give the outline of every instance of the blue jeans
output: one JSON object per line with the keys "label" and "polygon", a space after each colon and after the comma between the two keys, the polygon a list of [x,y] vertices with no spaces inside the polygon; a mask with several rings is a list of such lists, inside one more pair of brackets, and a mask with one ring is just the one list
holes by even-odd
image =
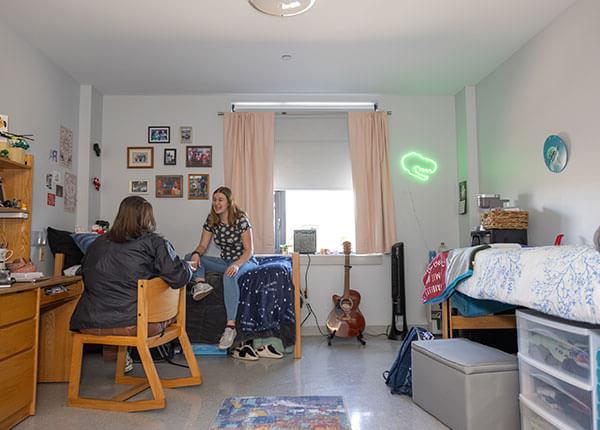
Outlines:
{"label": "blue jeans", "polygon": [[251,257],[247,262],[240,266],[237,274],[233,277],[224,274],[229,266],[235,262],[235,260],[224,260],[220,257],[202,256],[200,258],[201,264],[194,273],[194,278],[205,278],[205,272],[212,272],[223,273],[224,299],[227,317],[227,320],[236,320],[237,310],[240,294],[238,280],[243,274],[257,267],[258,263],[255,257]]}

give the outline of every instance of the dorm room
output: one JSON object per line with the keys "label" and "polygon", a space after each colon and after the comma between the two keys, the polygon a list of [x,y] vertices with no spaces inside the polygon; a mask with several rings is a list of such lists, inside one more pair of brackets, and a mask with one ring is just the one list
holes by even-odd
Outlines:
{"label": "dorm room", "polygon": [[[457,1],[249,0],[162,3],[54,1],[50,7],[35,0],[0,1],[0,40],[3,61],[0,92],[0,428],[177,428],[480,429],[599,428],[598,356],[600,352],[599,273],[598,129],[600,6],[598,0]],[[128,198],[151,206],[155,223],[135,220],[144,235],[115,240],[119,206]],[[224,207],[218,200],[224,185],[233,194]],[[143,247],[138,240],[149,235],[162,246]],[[210,248],[200,246],[204,232],[212,234]]]}

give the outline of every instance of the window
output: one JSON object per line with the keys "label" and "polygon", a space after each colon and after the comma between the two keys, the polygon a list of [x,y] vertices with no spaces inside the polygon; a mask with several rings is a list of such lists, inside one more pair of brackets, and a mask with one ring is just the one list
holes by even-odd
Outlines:
{"label": "window", "polygon": [[274,184],[275,230],[276,246],[279,250],[282,245],[293,245],[293,231],[299,229],[309,229],[313,228],[317,230],[317,251],[324,249],[341,251],[343,241],[348,240],[354,243],[355,234],[354,197],[352,187],[350,153],[348,143],[347,114],[312,114],[310,115],[288,115],[276,117],[275,130]]}
{"label": "window", "polygon": [[353,243],[355,237],[354,198],[352,190],[290,190],[285,192],[285,244],[293,244],[293,231],[300,229],[317,229],[317,251],[324,249],[342,251],[342,243],[347,240]]}

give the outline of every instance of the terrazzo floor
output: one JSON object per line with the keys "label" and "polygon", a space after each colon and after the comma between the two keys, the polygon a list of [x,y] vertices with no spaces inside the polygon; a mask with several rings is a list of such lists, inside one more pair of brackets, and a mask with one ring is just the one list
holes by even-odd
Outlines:
{"label": "terrazzo floor", "polygon": [[[323,337],[303,337],[303,358],[295,361],[290,355],[280,360],[264,359],[254,362],[237,361],[229,357],[197,357],[204,381],[200,386],[165,390],[167,405],[164,410],[132,413],[119,413],[66,407],[67,384],[38,384],[37,414],[16,426],[17,430],[40,429],[76,429],[80,430],[103,429],[109,430],[126,429],[144,430],[163,429],[208,429],[224,398],[234,396],[269,396],[336,395],[343,396],[353,430],[408,429],[431,430],[448,428],[404,396],[391,395],[382,378],[382,373],[390,367],[401,344],[384,337],[367,337],[367,346],[362,348],[356,340],[336,339],[330,348]],[[109,396],[119,391],[113,384],[114,363],[103,362],[100,354],[86,354],[82,379],[82,395]],[[157,363],[159,374],[173,376],[184,374],[185,369],[165,363]],[[136,364],[136,373],[142,367]],[[182,357],[178,356],[175,361],[181,361]]]}

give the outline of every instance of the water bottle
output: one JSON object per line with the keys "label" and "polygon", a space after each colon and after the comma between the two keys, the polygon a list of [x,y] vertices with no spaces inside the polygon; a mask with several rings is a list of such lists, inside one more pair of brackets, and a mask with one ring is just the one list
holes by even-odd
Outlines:
{"label": "water bottle", "polygon": [[446,244],[442,241],[438,247],[437,249],[437,253],[440,254],[440,253],[449,251],[449,248],[445,245]]}

